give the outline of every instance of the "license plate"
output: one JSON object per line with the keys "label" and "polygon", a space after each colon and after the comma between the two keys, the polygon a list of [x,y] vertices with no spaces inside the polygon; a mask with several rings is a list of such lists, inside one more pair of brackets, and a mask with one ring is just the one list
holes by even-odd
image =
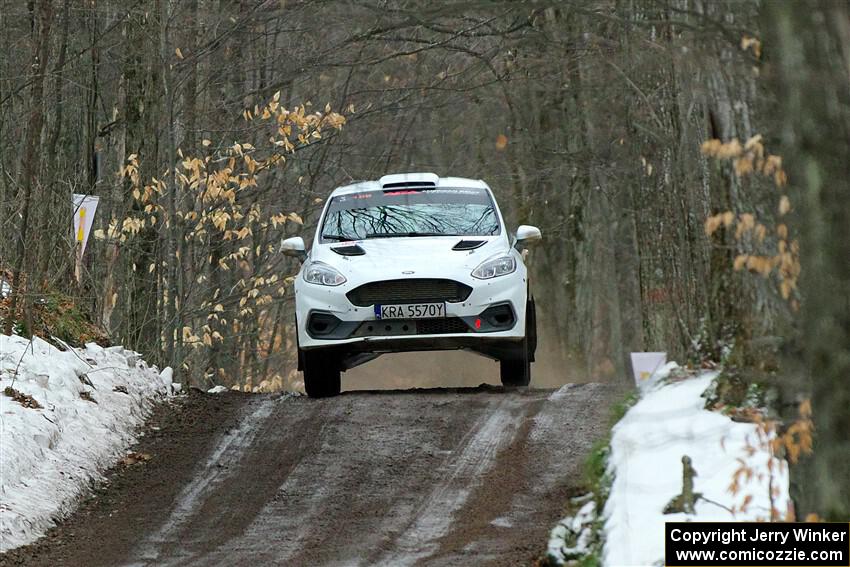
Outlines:
{"label": "license plate", "polygon": [[376,319],[413,319],[436,318],[442,318],[446,317],[445,308],[445,303],[419,303],[415,304],[406,304],[374,305]]}

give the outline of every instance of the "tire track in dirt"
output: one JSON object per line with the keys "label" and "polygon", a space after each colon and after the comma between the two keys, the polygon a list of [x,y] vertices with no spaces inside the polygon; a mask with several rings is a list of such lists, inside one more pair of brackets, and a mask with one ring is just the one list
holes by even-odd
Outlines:
{"label": "tire track in dirt", "polygon": [[[491,412],[492,406],[504,402],[500,393],[478,391],[476,398],[463,393],[435,390],[424,393],[393,392],[389,395],[368,393],[348,394],[334,400],[335,411],[322,428],[320,453],[303,455],[302,460],[283,483],[272,501],[264,508],[242,536],[221,546],[210,559],[216,562],[232,558],[235,549],[261,562],[289,565],[322,564],[357,564],[358,560],[395,538],[404,526],[409,525],[416,511],[425,507],[428,499],[424,489],[438,483],[450,466],[445,464],[457,461],[457,447],[466,445]],[[468,399],[467,411],[449,420],[445,418],[446,409]],[[375,419],[375,409],[381,412],[381,419]],[[421,408],[419,412],[411,411],[411,406]],[[449,421],[458,427],[445,427]],[[339,557],[347,557],[342,563],[337,563]]]}
{"label": "tire track in dirt", "polygon": [[[490,470],[479,479],[474,492],[454,523],[454,529],[441,538],[438,551],[422,564],[433,565],[452,565],[467,564],[499,566],[509,564],[504,558],[523,554],[530,558],[540,553],[541,540],[560,517],[568,499],[581,487],[583,459],[595,441],[606,433],[607,405],[597,403],[611,395],[611,388],[600,384],[567,385],[544,399],[531,404],[510,446],[503,448]],[[541,536],[541,526],[548,527],[547,531]]]}
{"label": "tire track in dirt", "polygon": [[428,494],[406,530],[393,543],[394,552],[388,557],[370,559],[369,564],[391,567],[412,565],[436,551],[438,547],[437,541],[447,533],[456,513],[462,507],[474,487],[470,484],[492,465],[498,449],[512,438],[521,416],[515,411],[517,404],[504,399],[497,403],[490,414],[481,416],[465,436],[460,445],[456,448],[457,456],[450,459],[440,468],[440,476],[444,479]]}
{"label": "tire track in dirt", "polygon": [[[300,462],[302,455],[317,451],[316,438],[305,433],[316,423],[324,423],[332,406],[324,402],[311,404],[307,399],[276,398],[262,397],[256,403],[257,408],[246,412],[236,431],[225,436],[204,464],[198,468],[194,478],[211,478],[202,486],[203,490],[184,501],[178,500],[171,517],[158,531],[159,540],[148,541],[130,555],[130,565],[154,565],[158,566],[189,565],[196,561],[209,565],[207,559],[220,543],[239,536],[273,495],[278,486]],[[151,542],[162,552],[151,558],[139,552],[151,548]],[[173,527],[171,522],[175,515],[181,522]],[[286,423],[285,429],[280,427],[282,422]]]}
{"label": "tire track in dirt", "polygon": [[277,486],[240,533],[229,539],[223,538],[192,562],[183,562],[187,565],[227,564],[236,556],[248,555],[258,564],[300,564],[290,560],[307,542],[312,532],[328,513],[328,501],[334,500],[334,479],[344,475],[343,467],[345,460],[335,457],[334,448],[342,445],[336,437],[340,428],[348,421],[350,412],[347,404],[341,403],[342,397],[334,400],[304,400],[309,404],[324,405],[320,419],[310,419],[308,425],[298,432],[302,437],[302,443],[295,448],[288,438],[275,437],[268,450],[277,453],[291,453],[293,463],[279,479]]}
{"label": "tire track in dirt", "polygon": [[144,540],[133,554],[140,556],[141,561],[133,566],[155,562],[159,559],[161,550],[191,519],[203,499],[209,497],[215,486],[229,470],[219,466],[223,460],[238,462],[256,436],[260,424],[271,415],[274,403],[270,400],[263,400],[242,418],[238,427],[226,433],[203,464],[199,468],[192,481],[180,492],[169,516],[159,529],[151,536]]}

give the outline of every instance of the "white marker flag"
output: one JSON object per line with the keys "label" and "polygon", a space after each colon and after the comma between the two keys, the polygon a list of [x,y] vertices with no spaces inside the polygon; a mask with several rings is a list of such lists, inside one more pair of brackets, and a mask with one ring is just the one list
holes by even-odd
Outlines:
{"label": "white marker flag", "polygon": [[655,373],[666,364],[667,352],[634,352],[630,354],[635,382],[639,390],[644,391],[654,384],[656,378]]}
{"label": "white marker flag", "polygon": [[73,217],[73,238],[76,245],[81,245],[80,258],[84,252],[91,230],[96,209],[99,201],[99,197],[90,195],[74,194],[73,199],[74,212]]}

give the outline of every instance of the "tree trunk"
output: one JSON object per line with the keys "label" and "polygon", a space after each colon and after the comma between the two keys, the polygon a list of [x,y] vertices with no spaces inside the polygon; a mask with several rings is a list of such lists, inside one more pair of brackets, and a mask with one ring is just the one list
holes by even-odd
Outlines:
{"label": "tree trunk", "polygon": [[26,289],[21,280],[23,273],[27,266],[27,234],[32,204],[32,195],[38,181],[41,153],[38,148],[44,120],[44,86],[50,51],[50,32],[53,15],[52,0],[40,0],[37,9],[37,24],[33,45],[32,68],[36,71],[30,92],[30,109],[27,128],[27,141],[23,155],[22,172],[22,209],[13,276],[13,290],[10,302],[10,310],[5,322],[4,333],[8,335],[12,332],[15,315],[21,296],[24,296],[24,313],[29,314],[29,306],[26,302]]}
{"label": "tree trunk", "polygon": [[767,2],[767,28],[775,33],[767,45],[777,52],[777,85],[784,118],[784,152],[788,165],[791,186],[797,190],[802,238],[803,343],[805,349],[815,428],[814,454],[797,471],[800,475],[802,492],[798,502],[798,514],[818,513],[823,518],[845,522],[850,515],[850,468],[847,464],[850,453],[850,392],[847,381],[850,376],[850,205],[850,64],[850,9],[846,3],[820,0],[809,2]]}

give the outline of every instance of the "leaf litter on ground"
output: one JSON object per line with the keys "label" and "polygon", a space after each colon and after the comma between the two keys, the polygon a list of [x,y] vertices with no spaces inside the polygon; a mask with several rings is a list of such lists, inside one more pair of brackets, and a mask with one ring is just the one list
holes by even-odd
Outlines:
{"label": "leaf litter on ground", "polygon": [[42,407],[32,396],[25,394],[10,386],[7,386],[4,390],[4,394],[21,404],[24,407],[34,409],[42,409]]}
{"label": "leaf litter on ground", "polygon": [[118,462],[121,464],[128,467],[140,463],[144,463],[151,460],[152,456],[147,453],[134,452],[130,452],[123,458]]}

